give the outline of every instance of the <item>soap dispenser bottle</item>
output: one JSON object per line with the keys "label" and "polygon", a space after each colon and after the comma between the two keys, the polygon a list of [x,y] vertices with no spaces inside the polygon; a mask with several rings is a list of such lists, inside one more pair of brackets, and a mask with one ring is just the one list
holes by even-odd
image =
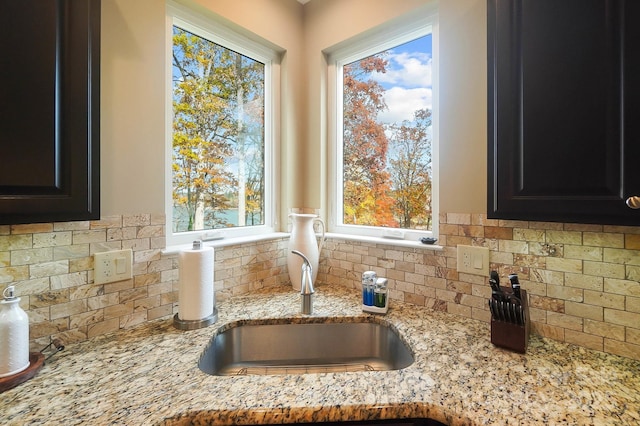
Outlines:
{"label": "soap dispenser bottle", "polygon": [[386,308],[387,304],[387,290],[388,280],[385,278],[377,278],[375,285],[374,294],[374,306],[381,308]]}
{"label": "soap dispenser bottle", "polygon": [[0,378],[10,376],[18,373],[26,369],[30,365],[29,356],[29,322],[27,314],[19,305],[20,298],[16,297],[14,293],[14,286],[7,286],[3,292],[3,298],[0,302]]}
{"label": "soap dispenser bottle", "polygon": [[362,287],[363,301],[363,305],[368,306],[374,306],[374,292],[377,275],[375,271],[365,271],[362,275]]}

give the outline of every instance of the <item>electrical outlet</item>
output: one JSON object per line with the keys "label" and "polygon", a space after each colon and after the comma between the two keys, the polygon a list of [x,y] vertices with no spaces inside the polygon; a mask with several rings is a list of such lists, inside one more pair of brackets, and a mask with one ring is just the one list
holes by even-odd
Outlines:
{"label": "electrical outlet", "polygon": [[457,245],[457,271],[467,273],[479,275],[489,275],[489,249],[484,247]]}
{"label": "electrical outlet", "polygon": [[132,278],[132,249],[121,250],[97,253],[94,254],[94,280],[95,284],[101,284],[125,280]]}

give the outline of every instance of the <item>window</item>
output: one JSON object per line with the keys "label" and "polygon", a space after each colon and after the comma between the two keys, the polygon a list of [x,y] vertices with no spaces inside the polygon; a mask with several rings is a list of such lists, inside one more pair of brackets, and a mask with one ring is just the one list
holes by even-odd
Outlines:
{"label": "window", "polygon": [[273,53],[217,24],[214,31],[212,18],[197,15],[170,3],[171,34],[169,107],[171,114],[168,148],[168,164],[167,209],[168,244],[187,243],[194,239],[212,239],[251,235],[273,231],[273,150],[271,131],[272,115],[270,96]]}
{"label": "window", "polygon": [[377,32],[374,36],[363,37],[329,54],[330,73],[333,77],[335,114],[333,126],[335,130],[332,146],[332,162],[336,170],[331,171],[330,230],[334,232],[377,237],[387,237],[417,241],[420,237],[433,236],[437,226],[437,129],[436,42],[435,20],[432,16],[427,23],[424,18],[396,27],[401,29]]}

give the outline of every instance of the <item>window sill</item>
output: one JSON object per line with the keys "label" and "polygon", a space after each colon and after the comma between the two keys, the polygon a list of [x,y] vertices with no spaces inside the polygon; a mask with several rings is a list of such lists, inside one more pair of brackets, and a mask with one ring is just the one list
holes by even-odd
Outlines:
{"label": "window sill", "polygon": [[351,241],[356,241],[377,244],[402,247],[417,248],[426,250],[443,251],[445,247],[434,244],[424,244],[418,241],[376,237],[336,233],[326,233],[325,236],[327,238]]}
{"label": "window sill", "polygon": [[[435,251],[443,251],[445,247],[435,244],[431,245],[422,243],[415,241],[386,238],[364,236],[338,233],[325,233],[326,238],[350,241],[354,241],[393,246],[412,248],[416,248]],[[227,238],[209,241],[204,241],[202,245],[216,248],[220,248],[230,246],[256,242],[281,239],[290,237],[290,233],[280,232],[270,233],[243,237],[231,238]],[[191,244],[176,245],[169,246],[162,250],[162,255],[174,255],[183,250],[191,248]]]}
{"label": "window sill", "polygon": [[[219,240],[204,241],[202,246],[209,247],[218,248],[235,245],[264,241],[281,239],[289,236],[289,233],[277,232],[272,233],[268,233],[242,237],[217,239]],[[162,252],[163,255],[174,255],[185,249],[189,249],[193,246],[190,244],[184,244],[180,245],[167,246]]]}

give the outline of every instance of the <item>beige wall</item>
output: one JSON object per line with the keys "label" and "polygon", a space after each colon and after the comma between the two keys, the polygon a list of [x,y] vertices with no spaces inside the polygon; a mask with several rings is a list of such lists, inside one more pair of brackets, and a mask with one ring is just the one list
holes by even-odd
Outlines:
{"label": "beige wall", "polygon": [[[449,0],[439,2],[440,68],[440,211],[486,212],[486,5],[484,0]],[[326,193],[318,190],[326,179],[326,64],[321,52],[343,41],[404,15],[418,13],[437,2],[434,0],[324,0],[310,2],[305,8],[305,61],[308,65],[306,71],[309,79],[307,91],[308,108],[305,156],[300,160],[306,163],[304,202],[307,207],[325,207]]]}
{"label": "beige wall", "polygon": [[[164,0],[102,0],[102,64],[101,135],[102,215],[144,212],[163,213],[165,198],[165,122],[166,9]],[[297,180],[292,177],[299,154],[298,147],[303,139],[305,101],[303,67],[301,59],[303,36],[302,5],[294,0],[185,0],[180,2],[211,11],[249,37],[270,43],[272,47],[283,52],[279,68],[281,79],[278,86],[281,129],[276,136],[281,144],[280,171],[283,184],[280,189],[283,206],[296,204],[302,189],[291,184]]]}
{"label": "beige wall", "polygon": [[164,108],[165,68],[165,8],[163,0],[103,0],[102,5],[101,87],[101,211],[103,215],[137,212],[164,213],[164,151],[165,131]]}
{"label": "beige wall", "polygon": [[[289,207],[324,207],[326,202],[326,142],[326,66],[322,51],[362,32],[430,5],[435,0],[315,0],[304,6],[293,0],[192,0],[192,4],[210,10],[238,27],[253,38],[265,40],[283,51],[280,87],[281,132],[278,136],[281,143],[280,171],[282,182],[279,202],[281,223],[286,223],[286,213]],[[165,4],[163,0],[104,0],[102,8],[102,161],[102,211],[104,215],[144,212],[164,213],[165,121]],[[448,0],[439,3],[440,64],[440,211],[485,212],[486,206],[486,8],[484,0]]]}
{"label": "beige wall", "polygon": [[280,143],[281,154],[278,170],[282,184],[279,190],[278,204],[282,229],[286,230],[286,215],[289,207],[299,205],[303,188],[298,177],[302,172],[304,164],[296,159],[304,155],[304,145],[305,113],[307,105],[303,88],[307,85],[304,73],[304,63],[301,59],[304,46],[303,6],[294,0],[193,0],[193,1],[238,26],[238,30],[254,38],[270,43],[283,52],[279,93],[280,132],[276,137]]}
{"label": "beige wall", "polygon": [[486,212],[487,180],[487,122],[486,0],[443,0],[440,4],[440,152],[440,212],[451,212],[481,213]]}

